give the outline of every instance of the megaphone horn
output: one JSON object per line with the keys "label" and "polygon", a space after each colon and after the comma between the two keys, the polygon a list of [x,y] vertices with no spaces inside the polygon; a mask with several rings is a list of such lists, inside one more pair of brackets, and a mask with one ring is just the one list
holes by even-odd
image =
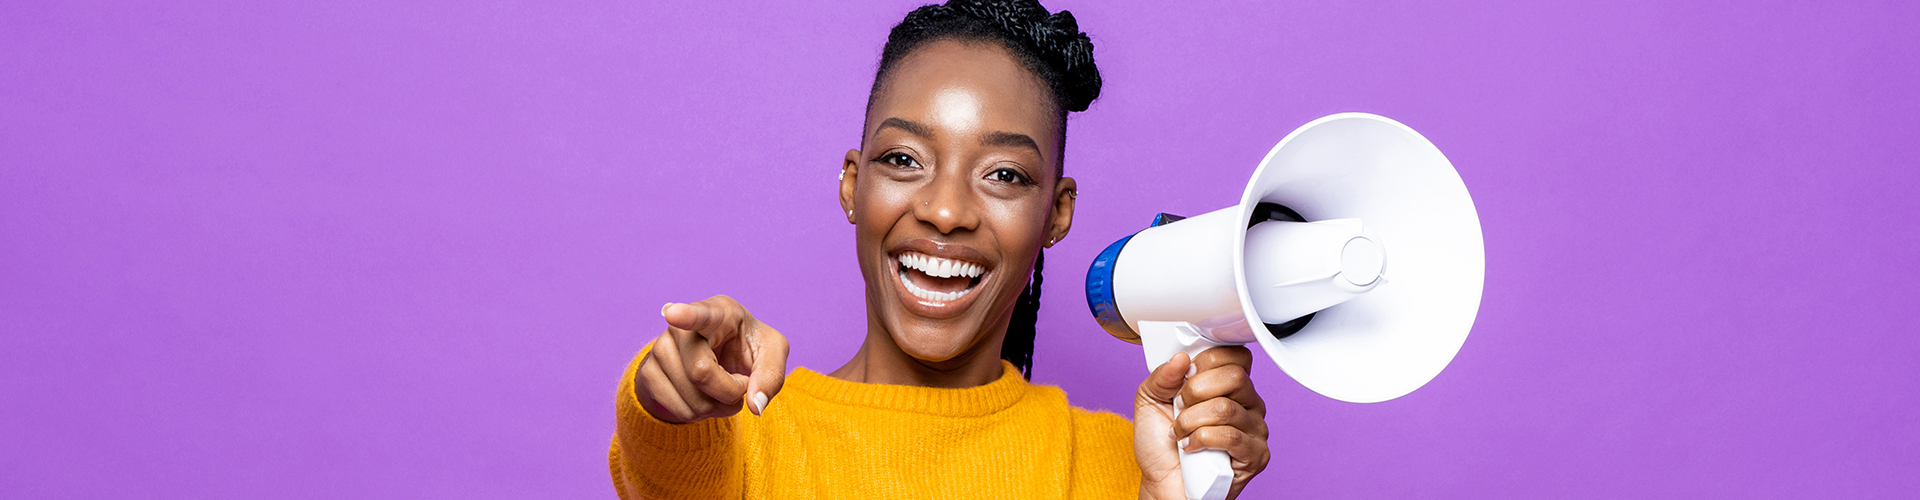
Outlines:
{"label": "megaphone horn", "polygon": [[[1182,351],[1194,356],[1211,347],[1258,343],[1283,371],[1309,389],[1337,400],[1363,403],[1384,401],[1407,394],[1433,379],[1459,351],[1477,313],[1484,279],[1484,250],[1477,214],[1462,179],[1438,149],[1412,129],[1383,116],[1347,112],[1317,119],[1293,131],[1270,151],[1255,172],[1238,204],[1189,218],[1160,213],[1147,228],[1114,242],[1096,257],[1087,275],[1088,304],[1100,326],[1115,337],[1141,344],[1150,370]],[[1224,499],[1233,475],[1224,451],[1180,453],[1188,499]]]}

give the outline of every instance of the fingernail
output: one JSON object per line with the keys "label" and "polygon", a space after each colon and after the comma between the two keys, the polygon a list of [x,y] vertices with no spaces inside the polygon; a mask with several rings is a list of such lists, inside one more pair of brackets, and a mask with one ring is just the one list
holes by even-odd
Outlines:
{"label": "fingernail", "polygon": [[1188,445],[1190,438],[1183,438],[1178,441],[1178,445],[1179,449],[1184,450],[1188,447]]}
{"label": "fingernail", "polygon": [[674,303],[670,302],[663,305],[660,311],[661,315],[665,317],[668,309],[675,305]]}
{"label": "fingernail", "polygon": [[763,392],[756,392],[752,399],[756,409],[755,413],[758,415],[763,415],[769,400],[768,396]]}
{"label": "fingernail", "polygon": [[1185,406],[1183,401],[1182,396],[1176,395],[1173,401],[1173,405],[1176,411],[1184,410]]}
{"label": "fingernail", "polygon": [[1190,364],[1189,369],[1187,372],[1187,377],[1191,378],[1197,374],[1197,365]]}
{"label": "fingernail", "polygon": [[1176,437],[1176,435],[1175,430],[1171,427],[1169,427],[1168,434],[1168,438],[1171,439]]}

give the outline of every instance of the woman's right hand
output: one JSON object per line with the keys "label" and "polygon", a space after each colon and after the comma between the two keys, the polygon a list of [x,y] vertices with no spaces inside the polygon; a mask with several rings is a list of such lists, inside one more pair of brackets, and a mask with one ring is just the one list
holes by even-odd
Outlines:
{"label": "woman's right hand", "polygon": [[638,401],[655,419],[675,423],[689,423],[707,419],[735,415],[744,404],[758,416],[783,386],[789,346],[783,335],[757,320],[742,306],[730,297],[717,295],[698,302],[687,304],[668,303],[661,309],[669,327],[653,344],[636,373],[633,384]]}

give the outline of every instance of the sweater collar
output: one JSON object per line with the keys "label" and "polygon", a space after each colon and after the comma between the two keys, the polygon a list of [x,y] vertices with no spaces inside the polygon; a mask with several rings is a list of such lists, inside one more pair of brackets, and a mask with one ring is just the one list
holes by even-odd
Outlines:
{"label": "sweater collar", "polygon": [[827,402],[845,405],[955,417],[981,416],[1001,411],[1016,404],[1024,397],[1029,384],[1012,364],[1002,360],[1003,374],[996,381],[977,387],[954,389],[850,382],[815,372],[804,367],[797,368],[786,380],[786,390],[796,390]]}

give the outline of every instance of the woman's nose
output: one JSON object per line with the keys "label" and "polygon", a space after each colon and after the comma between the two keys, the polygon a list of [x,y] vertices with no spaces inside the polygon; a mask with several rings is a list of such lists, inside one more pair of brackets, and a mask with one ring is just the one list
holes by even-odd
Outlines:
{"label": "woman's nose", "polygon": [[914,207],[916,217],[934,226],[943,234],[950,234],[959,230],[976,230],[979,220],[976,201],[964,174],[941,172],[935,180],[924,188],[927,192],[922,194],[920,206]]}

